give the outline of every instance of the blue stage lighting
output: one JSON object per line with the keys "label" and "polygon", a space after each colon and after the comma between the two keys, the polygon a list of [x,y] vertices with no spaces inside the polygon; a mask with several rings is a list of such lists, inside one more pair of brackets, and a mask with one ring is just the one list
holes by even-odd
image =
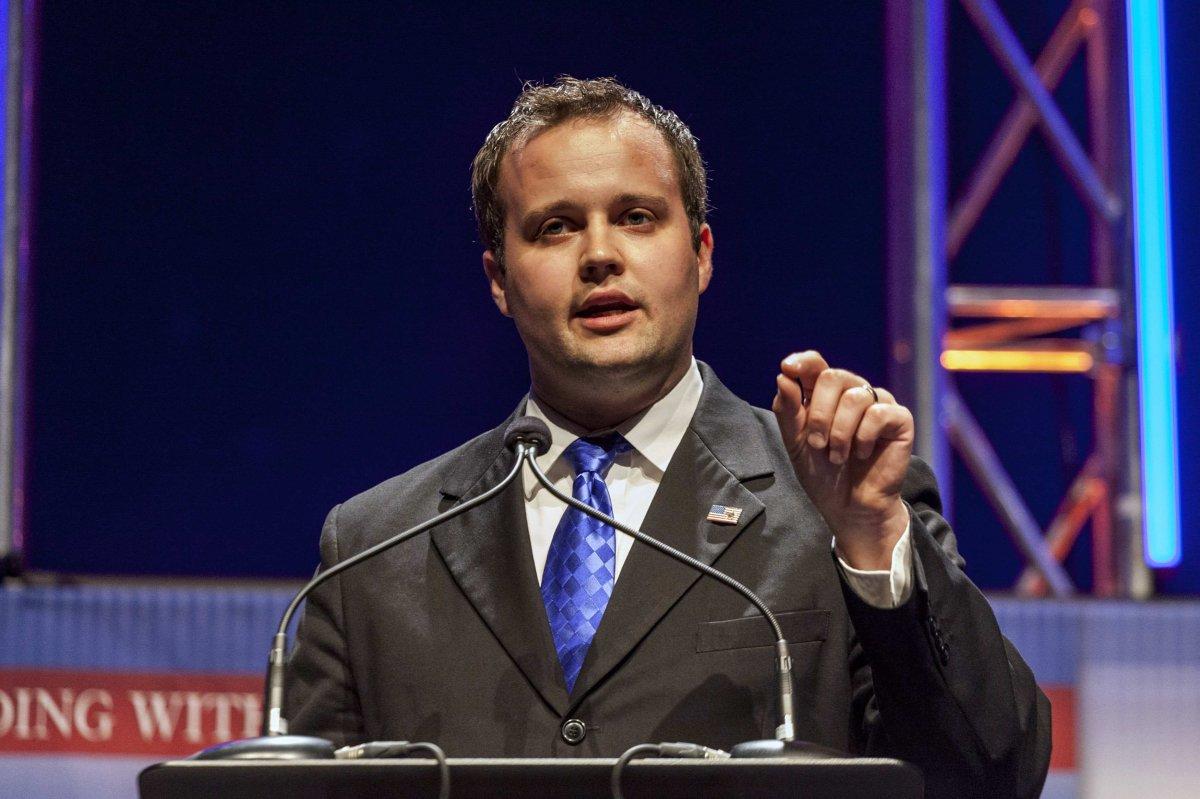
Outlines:
{"label": "blue stage lighting", "polygon": [[1158,568],[1178,565],[1181,555],[1181,546],[1178,492],[1177,421],[1175,382],[1175,356],[1169,190],[1163,14],[1161,0],[1127,0],[1128,51],[1132,157],[1132,193],[1138,339],[1144,546],[1147,565]]}

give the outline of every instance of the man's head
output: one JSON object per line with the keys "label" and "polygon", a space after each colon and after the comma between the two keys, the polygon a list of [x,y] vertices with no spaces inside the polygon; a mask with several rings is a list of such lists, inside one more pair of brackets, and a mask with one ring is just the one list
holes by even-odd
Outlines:
{"label": "man's head", "polygon": [[[475,162],[474,182],[477,212],[488,248],[482,258],[497,307],[514,320],[528,352],[534,392],[561,413],[589,428],[615,424],[653,403],[675,384],[688,367],[699,298],[711,276],[712,232],[704,220],[703,172],[693,138],[675,115],[660,109],[615,82],[563,79],[553,87],[526,89],[509,119],[493,130]],[[534,114],[529,108],[558,108],[552,115]],[[684,141],[691,158],[681,157],[675,143]],[[542,96],[558,92],[567,98],[553,101]]]}
{"label": "man's head", "polygon": [[473,204],[481,242],[503,263],[505,209],[498,188],[501,164],[506,154],[540,132],[570,120],[583,118],[598,119],[614,117],[625,111],[638,115],[660,132],[674,155],[678,172],[679,188],[690,225],[694,247],[699,249],[699,234],[707,215],[707,188],[705,167],[695,138],[676,113],[654,104],[643,95],[622,85],[612,78],[582,80],[563,75],[552,86],[527,84],[516,100],[508,117],[491,130],[472,163],[472,188]]}

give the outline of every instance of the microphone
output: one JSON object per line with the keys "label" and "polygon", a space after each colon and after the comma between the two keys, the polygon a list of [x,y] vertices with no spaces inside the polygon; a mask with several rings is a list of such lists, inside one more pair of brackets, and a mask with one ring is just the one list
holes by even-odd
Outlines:
{"label": "microphone", "polygon": [[520,417],[508,425],[504,435],[505,446],[517,454],[513,467],[498,484],[479,495],[409,529],[395,535],[317,574],[295,595],[285,610],[273,639],[269,660],[266,693],[266,735],[217,744],[192,755],[190,759],[205,760],[241,759],[262,760],[331,759],[335,757],[333,745],[328,740],[313,736],[287,735],[287,721],[283,714],[287,630],[293,617],[303,600],[316,588],[341,573],[423,532],[489,501],[504,490],[519,474],[522,462],[527,459],[532,463],[535,454],[544,454],[550,447],[550,432],[544,423],[531,417]]}
{"label": "microphone", "polygon": [[533,448],[535,456],[540,456],[549,451],[551,440],[551,434],[547,425],[541,420],[531,416],[525,416],[514,420],[505,430],[504,441],[506,447],[514,451],[519,444],[527,444]]}
{"label": "microphone", "polygon": [[[594,508],[558,490],[539,467],[531,452],[531,447],[525,447],[517,459],[525,459],[540,484],[558,499],[591,517],[627,534],[673,559],[707,575],[739,593],[753,605],[770,625],[775,639],[776,668],[778,679],[779,720],[775,739],[740,743],[733,748],[732,757],[739,758],[772,757],[807,758],[845,755],[808,742],[795,740],[792,665],[787,641],[774,614],[756,594],[736,579],[645,533],[625,525]],[[549,440],[549,428],[541,421],[530,416],[512,422],[509,431],[519,426],[533,440]]]}

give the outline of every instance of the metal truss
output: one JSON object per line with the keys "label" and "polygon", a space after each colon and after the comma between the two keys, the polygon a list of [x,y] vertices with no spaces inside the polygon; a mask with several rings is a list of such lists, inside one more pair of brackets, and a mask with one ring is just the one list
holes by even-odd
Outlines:
{"label": "metal truss", "polygon": [[[945,40],[946,0],[887,0],[888,236],[892,384],[913,407],[921,435],[916,448],[934,463],[945,494],[950,494],[949,447],[954,446],[1028,564],[1014,587],[1019,594],[1066,596],[1077,590],[1061,565],[1085,525],[1091,521],[1094,593],[1103,596],[1148,594],[1149,576],[1141,562],[1138,472],[1136,376],[1126,355],[1135,336],[1127,210],[1129,206],[1128,109],[1124,78],[1124,16],[1120,0],[1073,0],[1037,59],[1031,62],[993,0],[958,0],[1017,94],[954,203],[947,203]],[[1039,131],[1091,217],[1091,286],[952,285],[948,271],[1034,128]],[[1092,378],[1094,447],[1045,530],[1038,525],[982,429],[957,390],[952,375],[955,371],[1078,373]],[[1085,150],[1051,95],[1081,49],[1086,63],[1090,142]]]}
{"label": "metal truss", "polygon": [[3,209],[0,230],[0,579],[20,571],[24,539],[25,455],[25,411],[31,310],[28,247],[30,182],[29,177],[30,135],[32,128],[33,70],[37,0],[8,0],[5,4],[8,23],[5,44],[6,73],[4,82]]}

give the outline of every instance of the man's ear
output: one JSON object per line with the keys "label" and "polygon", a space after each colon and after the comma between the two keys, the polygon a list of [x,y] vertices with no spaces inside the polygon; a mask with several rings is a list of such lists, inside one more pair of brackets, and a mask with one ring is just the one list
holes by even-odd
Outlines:
{"label": "man's ear", "polygon": [[699,292],[703,293],[706,289],[712,276],[714,239],[711,227],[706,223],[700,228],[700,245],[697,253],[698,263],[698,282]]}
{"label": "man's ear", "polygon": [[483,252],[482,257],[483,267],[489,283],[492,297],[497,307],[503,315],[510,316],[508,309],[506,297],[506,275],[503,267],[493,250],[489,249]]}

